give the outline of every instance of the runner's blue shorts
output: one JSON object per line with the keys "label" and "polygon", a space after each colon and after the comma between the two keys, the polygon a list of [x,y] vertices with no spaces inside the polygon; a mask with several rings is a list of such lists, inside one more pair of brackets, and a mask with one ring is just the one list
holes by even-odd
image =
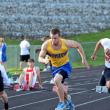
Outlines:
{"label": "runner's blue shorts", "polygon": [[61,74],[63,77],[63,81],[65,78],[69,78],[70,75],[72,70],[71,64],[69,62],[64,65],[59,67],[53,67],[52,65],[52,75],[54,78],[56,74]]}

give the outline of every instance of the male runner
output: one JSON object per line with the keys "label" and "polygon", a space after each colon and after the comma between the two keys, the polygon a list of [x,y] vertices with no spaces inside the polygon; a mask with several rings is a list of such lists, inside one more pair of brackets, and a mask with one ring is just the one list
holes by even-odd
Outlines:
{"label": "male runner", "polygon": [[[71,101],[67,96],[68,96],[67,94],[67,90],[65,90],[64,83],[65,78],[68,78],[70,76],[71,70],[72,69],[70,63],[69,64],[69,59],[68,54],[69,48],[76,48],[78,51],[82,59],[82,63],[88,67],[89,68],[88,64],[86,60],[86,58],[84,54],[83,50],[81,46],[78,42],[71,40],[66,40],[61,38],[60,31],[59,29],[55,28],[50,31],[50,39],[45,41],[42,45],[41,50],[39,54],[39,62],[46,64],[50,61],[51,61],[52,69],[52,74],[54,78],[55,86],[56,84],[57,89],[56,91],[59,98],[59,102],[57,108],[56,106],[55,110],[63,110],[68,108],[69,109],[73,109],[73,105]],[[49,55],[49,60],[44,57],[47,55]]]}
{"label": "male runner", "polygon": [[105,84],[110,92],[110,39],[108,38],[102,38],[104,39],[100,39],[97,43],[94,50],[93,55],[90,57],[94,60],[96,60],[96,57],[97,53],[101,47],[102,48],[104,49],[105,59],[105,68],[101,78],[100,85],[102,86],[103,85],[104,86]]}

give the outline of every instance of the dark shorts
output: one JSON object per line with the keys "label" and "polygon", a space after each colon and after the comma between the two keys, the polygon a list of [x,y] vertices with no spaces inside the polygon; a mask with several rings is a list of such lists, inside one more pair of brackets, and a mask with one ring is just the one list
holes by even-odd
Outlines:
{"label": "dark shorts", "polygon": [[62,83],[64,83],[65,79],[68,78],[68,75],[66,71],[62,70],[58,73],[58,74],[62,75],[63,79],[62,78]]}
{"label": "dark shorts", "polygon": [[104,75],[103,73],[100,79],[100,86],[105,86],[106,84],[106,80]]}
{"label": "dark shorts", "polygon": [[110,68],[105,67],[104,72],[104,76],[106,81],[109,81],[110,79]]}
{"label": "dark shorts", "polygon": [[20,61],[25,62],[23,61],[28,62],[28,59],[30,59],[30,55],[20,55]]}
{"label": "dark shorts", "polygon": [[0,73],[0,92],[3,92],[4,90],[3,78],[1,74],[1,70]]}

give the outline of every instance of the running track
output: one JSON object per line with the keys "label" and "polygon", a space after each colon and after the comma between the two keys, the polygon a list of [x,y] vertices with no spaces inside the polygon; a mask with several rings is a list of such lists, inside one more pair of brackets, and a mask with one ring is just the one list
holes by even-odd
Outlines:
{"label": "running track", "polygon": [[[67,81],[69,86],[69,92],[71,95],[75,105],[76,110],[110,110],[110,94],[106,93],[100,94],[95,92],[95,88],[98,83],[99,80],[101,75],[101,71],[103,70],[103,66],[99,67],[91,68],[90,70],[84,69],[75,69],[69,80]],[[7,90],[7,92],[9,97],[9,101],[10,109],[8,110],[54,110],[58,102],[58,98],[56,94],[51,91],[52,85],[49,84],[51,77],[49,73],[42,73],[42,78],[44,83],[44,87],[47,89],[33,91],[29,91],[25,92],[25,91],[16,92],[11,90]],[[1,110],[3,106],[1,102],[0,105],[0,110]]]}

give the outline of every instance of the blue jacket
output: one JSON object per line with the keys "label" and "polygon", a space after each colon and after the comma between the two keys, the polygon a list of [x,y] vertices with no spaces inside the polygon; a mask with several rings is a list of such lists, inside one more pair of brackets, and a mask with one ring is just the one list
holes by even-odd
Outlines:
{"label": "blue jacket", "polygon": [[6,62],[7,61],[6,52],[6,47],[7,49],[6,43],[3,43],[2,48],[2,62]]}

